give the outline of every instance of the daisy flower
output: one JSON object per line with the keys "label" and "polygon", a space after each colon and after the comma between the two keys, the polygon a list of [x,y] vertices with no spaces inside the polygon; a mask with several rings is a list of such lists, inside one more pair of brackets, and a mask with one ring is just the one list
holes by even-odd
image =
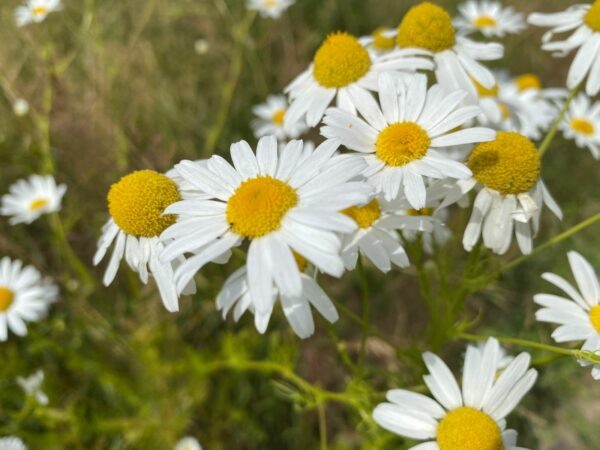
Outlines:
{"label": "daisy flower", "polygon": [[27,377],[17,377],[16,381],[21,387],[24,391],[26,395],[32,397],[41,405],[48,405],[48,398],[46,394],[42,391],[42,386],[44,379],[44,372],[40,369],[33,374]]}
{"label": "daisy flower", "polygon": [[8,337],[8,330],[19,336],[23,336],[27,334],[26,322],[35,322],[45,317],[51,303],[57,299],[58,289],[49,279],[43,279],[39,272],[32,266],[23,267],[21,260],[12,260],[7,257],[0,259],[0,341],[6,341]]}
{"label": "daisy flower", "polygon": [[175,216],[169,214],[164,215],[165,208],[181,200],[182,196],[175,181],[170,177],[151,170],[140,170],[125,176],[111,186],[107,198],[110,218],[103,227],[93,262],[95,266],[101,262],[110,247],[115,245],[103,278],[104,286],[110,285],[115,277],[120,263],[123,257],[131,269],[138,273],[141,281],[147,283],[150,274],[154,277],[165,307],[170,312],[178,311],[178,297],[179,293],[190,294],[196,292],[193,283],[176,290],[173,275],[174,268],[183,262],[185,258],[177,258],[171,263],[162,262],[158,256],[165,246],[158,236],[175,221]]}
{"label": "daisy flower", "polygon": [[[600,0],[596,0],[593,4],[580,4],[571,6],[562,12],[549,14],[533,13],[528,18],[528,22],[536,26],[552,28],[543,35],[542,49],[553,52],[553,56],[563,57],[578,48],[577,53],[570,67],[567,79],[567,87],[572,90],[581,83],[587,76],[586,91],[589,96],[595,96],[600,90]],[[566,40],[550,42],[555,34],[567,32],[575,30]]]}
{"label": "daisy flower", "polygon": [[260,138],[264,136],[271,135],[275,136],[280,141],[287,141],[291,139],[295,139],[307,131],[306,125],[300,120],[294,124],[290,124],[287,129],[283,127],[284,120],[288,107],[288,103],[286,97],[282,95],[270,95],[265,103],[258,105],[253,108],[253,113],[258,117],[251,124],[256,138]]}
{"label": "daisy flower", "polygon": [[336,232],[349,232],[356,228],[355,222],[338,211],[353,205],[366,202],[372,190],[365,182],[352,181],[365,167],[361,160],[343,155],[334,156],[338,143],[326,142],[306,157],[301,141],[290,141],[279,154],[275,137],[271,136],[260,140],[255,154],[244,140],[230,146],[233,166],[218,155],[211,157],[204,168],[185,160],[175,166],[180,175],[200,191],[209,195],[209,200],[184,200],[167,207],[166,213],[179,215],[179,220],[162,234],[163,239],[173,239],[166,246],[161,256],[163,260],[171,260],[189,252],[196,253],[176,269],[176,281],[180,288],[193,279],[196,272],[220,254],[248,240],[247,273],[248,291],[258,314],[267,314],[273,307],[275,286],[282,296],[297,297],[302,294],[302,278],[292,251],[303,256],[323,272],[339,278],[345,269],[339,255],[341,244]]}
{"label": "daisy flower", "polygon": [[422,238],[423,249],[429,254],[433,254],[436,246],[442,246],[452,237],[452,233],[446,224],[449,214],[448,208],[440,208],[441,199],[435,198],[428,194],[427,202],[425,207],[420,209],[411,208],[407,201],[403,200],[397,207],[400,214],[429,221],[432,226],[425,229],[416,231],[408,229],[402,231],[403,237],[408,241],[415,241],[420,234]]}
{"label": "daisy flower", "polygon": [[502,58],[504,50],[502,45],[495,43],[479,43],[457,34],[448,12],[439,6],[429,2],[422,2],[409,10],[399,25],[397,35],[397,43],[400,48],[421,48],[432,52],[436,67],[435,72],[437,82],[448,91],[460,89],[466,90],[472,99],[476,99],[477,95],[473,79],[489,90],[495,85],[495,79],[491,71],[477,61],[484,61],[497,60]]}
{"label": "daisy flower", "polygon": [[[552,334],[553,339],[560,343],[566,342],[585,341],[581,350],[600,354],[600,285],[594,269],[588,261],[575,251],[570,251],[568,255],[570,266],[577,285],[578,290],[561,276],[551,273],[543,273],[542,278],[562,290],[567,297],[548,294],[535,294],[534,301],[543,307],[536,312],[536,319],[539,321],[552,323],[560,325]],[[594,365],[592,373],[593,379],[600,380],[600,365]]]}
{"label": "daisy flower", "polygon": [[370,35],[361,37],[358,39],[360,43],[368,49],[375,52],[377,54],[381,54],[389,52],[397,48],[396,41],[396,29],[384,27],[379,27]]}
{"label": "daisy flower", "polygon": [[284,127],[289,128],[306,115],[306,122],[309,127],[315,127],[320,121],[326,109],[335,98],[338,107],[353,113],[366,96],[370,95],[368,91],[377,91],[378,76],[381,72],[390,71],[397,72],[401,71],[432,70],[433,63],[425,57],[430,53],[420,49],[400,49],[379,56],[365,48],[353,35],[343,32],[337,32],[329,35],[315,54],[313,62],[306,71],[299,75],[284,91],[289,94],[291,104],[284,120]]}
{"label": "daisy flower", "polygon": [[27,450],[26,446],[20,438],[13,436],[6,437],[0,438],[0,450]]}
{"label": "daisy flower", "polygon": [[[314,320],[311,311],[311,304],[327,320],[333,324],[339,317],[336,308],[327,295],[313,278],[305,273],[308,264],[306,259],[294,252],[294,257],[300,271],[301,285],[301,293],[296,296],[281,294],[274,285],[274,297],[279,299],[285,315],[293,330],[300,338],[305,339],[311,336],[315,330]],[[248,309],[253,313],[257,330],[262,334],[266,331],[273,309],[274,303],[268,312],[259,312],[249,290],[247,271],[247,267],[243,266],[232,274],[227,280],[217,298],[217,308],[222,312],[224,320],[229,311],[233,309],[233,317],[236,322]]]}
{"label": "daisy flower", "polygon": [[342,257],[347,270],[353,270],[356,266],[359,253],[367,258],[380,270],[385,273],[391,270],[392,264],[403,268],[409,266],[409,260],[400,240],[398,231],[431,231],[433,227],[430,217],[401,215],[402,202],[398,200],[390,202],[386,201],[382,198],[375,198],[365,205],[359,206],[353,206],[342,211],[346,215],[352,218],[358,225],[358,229],[353,233],[344,235],[342,250]]}
{"label": "daisy flower", "polygon": [[502,37],[508,34],[515,34],[525,29],[526,25],[523,14],[517,12],[511,7],[504,8],[500,2],[484,0],[470,0],[458,6],[460,16],[454,19],[454,24],[457,30],[462,33],[467,34],[479,31],[486,37]]}
{"label": "daisy flower", "polygon": [[9,194],[3,195],[0,210],[0,214],[6,216],[13,216],[9,219],[9,223],[13,225],[21,223],[30,224],[42,215],[56,212],[60,210],[62,199],[67,189],[66,185],[62,184],[58,185],[52,176],[32,175],[26,180],[24,179],[19,180],[9,187]]}
{"label": "daisy flower", "polygon": [[293,4],[295,0],[248,0],[248,5],[247,3],[249,9],[258,11],[262,17],[267,17],[275,19],[280,17],[283,12]]}
{"label": "daisy flower", "polygon": [[468,94],[464,91],[455,91],[447,95],[438,84],[427,90],[427,78],[419,73],[398,77],[388,74],[382,74],[379,81],[379,104],[369,95],[365,95],[356,106],[363,119],[339,108],[329,108],[320,133],[327,138],[339,142],[349,149],[361,153],[361,158],[367,162],[367,167],[363,174],[379,193],[381,192],[389,202],[403,194],[414,209],[422,209],[426,203],[426,190],[424,177],[439,178],[447,177],[460,179],[469,178],[471,174],[468,168],[435,150],[437,148],[493,140],[496,132],[486,128],[469,128],[454,132],[453,130],[479,114],[481,109],[476,106],[460,106]]}
{"label": "daisy flower", "polygon": [[183,438],[179,441],[175,447],[175,450],[202,450],[202,448],[199,442],[196,438],[189,436]]}
{"label": "daisy flower", "polygon": [[25,5],[17,7],[14,13],[17,25],[20,27],[33,23],[40,23],[45,20],[48,14],[60,10],[62,7],[61,0],[27,0]]}
{"label": "daisy flower", "polygon": [[500,352],[498,340],[490,338],[482,352],[473,346],[468,346],[465,358],[461,389],[447,365],[437,355],[427,352],[422,356],[430,374],[424,376],[425,383],[433,395],[434,399],[424,395],[401,389],[387,391],[387,402],[377,405],[372,416],[380,426],[401,436],[425,442],[410,448],[416,450],[526,450],[516,446],[517,433],[513,430],[506,430],[506,418],[536,382],[537,371],[529,367],[531,357],[526,353],[520,353],[497,378],[497,369]]}
{"label": "daisy flower", "polygon": [[574,139],[578,147],[587,147],[591,152],[595,159],[600,159],[600,102],[593,102],[586,94],[580,93],[571,103],[563,121],[559,125],[566,139]]}

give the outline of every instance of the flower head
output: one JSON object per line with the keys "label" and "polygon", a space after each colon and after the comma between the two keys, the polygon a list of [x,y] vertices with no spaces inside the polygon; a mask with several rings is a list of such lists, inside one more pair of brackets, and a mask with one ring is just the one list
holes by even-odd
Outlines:
{"label": "flower head", "polygon": [[39,23],[45,20],[48,14],[60,10],[62,7],[61,0],[26,0],[25,5],[17,7],[14,14],[18,26],[21,27],[33,23]]}
{"label": "flower head", "polygon": [[12,216],[9,221],[12,225],[22,223],[30,224],[43,214],[47,214],[60,211],[62,199],[67,189],[66,185],[63,184],[57,185],[55,180],[52,176],[32,175],[27,180],[22,179],[11,185],[9,189],[9,193],[2,196],[2,204],[0,208],[0,214],[6,216]]}

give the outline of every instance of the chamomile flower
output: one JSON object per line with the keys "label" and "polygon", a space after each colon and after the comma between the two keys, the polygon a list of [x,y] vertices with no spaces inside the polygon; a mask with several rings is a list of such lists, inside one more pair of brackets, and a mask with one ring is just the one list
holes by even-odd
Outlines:
{"label": "chamomile flower", "polygon": [[[533,13],[528,18],[528,22],[536,26],[552,28],[543,35],[542,49],[553,52],[553,56],[564,57],[572,51],[578,49],[577,53],[570,67],[567,79],[567,87],[572,90],[581,83],[587,76],[586,91],[588,95],[595,96],[600,90],[600,0],[595,0],[593,4],[580,4],[571,6],[562,12],[549,14],[539,13]],[[550,42],[555,34],[569,32],[575,30],[566,40]]]}
{"label": "chamomile flower", "polygon": [[436,67],[435,72],[437,82],[448,91],[460,89],[466,90],[472,100],[476,99],[477,95],[473,79],[487,89],[491,89],[496,83],[493,73],[479,62],[495,60],[502,58],[504,50],[502,45],[495,43],[479,43],[457,34],[448,12],[439,6],[429,2],[422,2],[409,10],[399,25],[397,35],[397,43],[400,48],[421,48],[432,52]]}
{"label": "chamomile flower", "polygon": [[283,12],[293,4],[295,0],[248,0],[248,7],[249,9],[258,11],[262,17],[279,18]]}
{"label": "chamomile flower", "polygon": [[[567,296],[560,296],[549,294],[535,294],[534,301],[543,307],[536,312],[536,319],[539,321],[552,323],[560,325],[552,334],[553,339],[558,343],[580,341],[584,341],[582,350],[595,353],[600,355],[600,285],[594,269],[588,261],[575,251],[570,251],[568,255],[570,266],[577,285],[578,290],[566,280],[558,275],[551,273],[543,273],[542,278],[562,290]],[[600,380],[600,365],[593,365],[592,374],[594,379]]]}
{"label": "chamomile flower", "polygon": [[452,237],[452,233],[446,224],[449,214],[448,208],[439,208],[441,200],[428,195],[426,206],[421,209],[412,209],[406,200],[397,205],[399,213],[407,216],[420,218],[422,220],[428,220],[431,224],[431,228],[416,231],[408,229],[402,231],[403,237],[408,241],[415,241],[420,235],[422,239],[423,248],[428,254],[432,254],[435,250],[435,246],[442,246]]}
{"label": "chamomile flower", "polygon": [[486,37],[491,37],[493,36],[502,37],[508,34],[515,34],[525,29],[526,25],[523,14],[517,12],[511,7],[503,7],[501,3],[497,1],[481,0],[469,0],[457,7],[461,16],[455,17],[454,24],[457,30],[462,33],[468,34],[479,31]]}
{"label": "chamomile flower", "polygon": [[370,35],[361,37],[358,39],[360,43],[368,49],[378,54],[381,54],[389,52],[393,50],[397,47],[396,42],[396,29],[383,27],[379,27]]}
{"label": "chamomile flower", "polygon": [[288,128],[304,117],[309,127],[315,127],[320,121],[325,111],[335,98],[338,108],[354,113],[366,96],[370,95],[368,91],[377,91],[378,74],[387,71],[398,72],[402,71],[413,72],[419,70],[431,70],[434,64],[424,56],[430,55],[428,51],[417,49],[396,50],[379,56],[362,45],[356,37],[344,32],[337,32],[329,35],[315,54],[313,62],[306,71],[299,75],[284,91],[289,94],[291,104],[284,120],[284,126]]}
{"label": "chamomile flower", "polygon": [[175,450],[202,450],[202,448],[199,442],[196,438],[189,436],[182,438],[177,444],[175,448]]}
{"label": "chamomile flower", "polygon": [[468,346],[465,358],[461,389],[447,365],[437,356],[428,352],[422,356],[430,374],[424,376],[425,383],[433,395],[434,399],[419,393],[398,389],[386,392],[388,402],[377,405],[372,416],[380,426],[401,436],[426,442],[410,448],[416,450],[526,450],[516,446],[516,431],[506,429],[506,418],[536,382],[537,371],[529,367],[531,357],[526,353],[519,354],[498,377],[497,370],[500,352],[497,340],[490,338],[482,352],[473,346]]}
{"label": "chamomile flower", "polygon": [[48,398],[46,394],[42,391],[42,386],[44,379],[44,374],[43,370],[39,369],[33,374],[27,377],[17,377],[16,381],[21,387],[24,391],[26,395],[32,397],[41,405],[48,405]]}
{"label": "chamomile flower", "polygon": [[560,123],[560,128],[567,139],[574,139],[578,147],[587,147],[591,152],[595,159],[600,159],[600,102],[594,102],[586,95],[581,92],[572,102],[565,116],[565,119]]}
{"label": "chamomile flower", "polygon": [[[299,295],[293,296],[281,294],[278,288],[273,285],[273,296],[278,299],[285,315],[293,330],[300,338],[305,339],[311,336],[315,330],[314,320],[311,311],[311,305],[330,323],[337,321],[339,317],[336,308],[327,295],[313,278],[306,273],[307,261],[295,252],[294,255],[300,271],[301,285],[301,291]],[[227,280],[217,298],[217,308],[222,311],[224,319],[233,308],[233,317],[236,322],[248,310],[254,315],[255,325],[258,331],[263,334],[266,330],[273,310],[274,302],[268,311],[260,312],[249,291],[247,267],[243,266],[232,274]]]}
{"label": "chamomile flower", "polygon": [[8,337],[8,330],[19,336],[23,336],[27,334],[26,322],[36,322],[45,317],[50,306],[56,299],[59,289],[48,279],[43,279],[40,273],[32,266],[23,267],[21,260],[12,260],[7,257],[0,259],[0,341],[6,341]]}
{"label": "chamomile flower", "polygon": [[4,437],[0,438],[0,450],[27,450],[27,448],[23,441],[19,438],[14,436],[10,436],[8,437]]}
{"label": "chamomile flower", "polygon": [[174,241],[167,244],[161,256],[163,260],[171,260],[189,252],[196,253],[176,269],[176,280],[179,287],[186,285],[202,267],[224,252],[248,239],[247,276],[248,289],[256,311],[260,314],[267,314],[273,307],[275,286],[282,296],[297,297],[302,294],[302,278],[292,251],[302,255],[324,273],[339,277],[344,269],[339,253],[341,244],[336,232],[349,232],[356,228],[355,223],[339,211],[352,205],[366,201],[372,190],[365,182],[350,181],[364,169],[364,162],[344,155],[334,156],[338,143],[324,143],[306,157],[303,148],[302,141],[290,141],[279,154],[275,137],[263,137],[258,144],[256,155],[244,140],[231,145],[232,166],[217,154],[208,160],[205,167],[184,160],[175,166],[179,174],[201,192],[209,194],[210,200],[184,200],[167,207],[166,214],[179,214],[178,221],[162,233],[162,239]]}
{"label": "chamomile flower", "polygon": [[486,128],[468,128],[453,132],[457,128],[480,113],[480,108],[476,106],[460,106],[468,94],[464,91],[456,91],[448,94],[437,84],[428,90],[426,76],[418,74],[395,77],[390,74],[382,74],[379,81],[379,104],[368,94],[356,105],[363,119],[339,108],[329,108],[320,133],[327,138],[339,142],[349,149],[361,153],[360,157],[366,161],[368,166],[363,174],[379,193],[383,193],[386,200],[390,201],[403,194],[414,209],[422,209],[426,203],[426,190],[424,177],[465,179],[471,176],[470,171],[466,166],[445,156],[437,148],[493,140],[496,132]]}
{"label": "chamomile flower", "polygon": [[47,214],[59,211],[61,208],[61,202],[67,188],[64,184],[57,185],[56,182],[52,176],[32,175],[26,180],[24,179],[19,180],[10,186],[8,194],[3,195],[0,210],[0,214],[6,216],[13,216],[9,219],[9,223],[13,225],[21,223],[29,224],[38,218],[43,214]]}
{"label": "chamomile flower", "polygon": [[359,254],[365,256],[380,270],[385,273],[392,269],[392,264],[402,268],[409,266],[409,260],[398,235],[398,231],[431,231],[433,227],[430,217],[403,215],[399,212],[402,210],[401,200],[388,202],[381,198],[375,198],[365,205],[353,206],[342,211],[358,224],[358,230],[343,237],[342,255],[346,269],[351,270],[355,268]]}
{"label": "chamomile flower", "polygon": [[176,220],[174,215],[164,214],[165,208],[181,200],[181,195],[176,182],[170,177],[151,170],[140,170],[125,176],[111,186],[107,199],[110,218],[103,227],[94,258],[94,265],[99,265],[110,247],[115,245],[103,278],[104,285],[108,286],[114,279],[123,257],[131,269],[138,273],[141,281],[146,284],[151,274],[155,279],[165,307],[169,312],[178,311],[178,294],[183,293],[188,294],[196,292],[193,282],[176,290],[173,275],[174,268],[183,262],[185,258],[175,258],[173,262],[164,262],[157,257],[165,246],[158,236]]}
{"label": "chamomile flower", "polygon": [[45,20],[48,14],[60,10],[62,7],[61,0],[26,0],[25,5],[17,7],[14,13],[17,25],[20,27],[33,23],[40,23]]}
{"label": "chamomile flower", "polygon": [[283,127],[284,120],[288,107],[288,103],[286,97],[282,95],[270,95],[265,103],[258,105],[253,108],[253,113],[258,117],[251,124],[256,138],[260,138],[264,136],[273,135],[280,141],[287,141],[291,139],[295,139],[307,131],[307,127],[301,119],[296,124],[290,124],[287,129]]}

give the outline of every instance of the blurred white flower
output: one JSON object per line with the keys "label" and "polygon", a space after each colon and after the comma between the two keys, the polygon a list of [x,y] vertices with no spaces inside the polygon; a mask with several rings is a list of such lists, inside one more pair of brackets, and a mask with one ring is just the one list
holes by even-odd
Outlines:
{"label": "blurred white flower", "polygon": [[183,438],[179,441],[175,447],[175,450],[202,450],[202,448],[199,442],[196,438],[189,436]]}
{"label": "blurred white flower", "polygon": [[29,396],[34,397],[37,402],[41,405],[48,405],[48,398],[46,394],[42,391],[42,386],[44,379],[44,374],[43,370],[39,369],[33,374],[27,377],[22,377],[18,376],[16,379],[17,382],[22,388],[28,397]]}
{"label": "blurred white flower", "polygon": [[266,102],[253,107],[253,113],[258,117],[251,124],[256,138],[260,138],[268,135],[273,135],[281,142],[297,138],[308,130],[305,124],[302,120],[298,120],[295,124],[291,124],[285,129],[283,125],[285,116],[289,106],[286,97],[282,95],[269,95]]}
{"label": "blurred white flower", "polygon": [[194,49],[197,54],[202,55],[206,54],[209,50],[210,46],[209,47],[209,43],[206,39],[202,38],[198,38],[194,43]]}
{"label": "blurred white flower", "polygon": [[481,0],[469,0],[458,7],[460,15],[454,19],[454,24],[458,31],[465,34],[469,34],[478,31],[487,37],[497,36],[502,37],[507,34],[515,34],[525,29],[526,25],[523,14],[517,12],[511,7],[503,7],[501,3],[497,1]]}
{"label": "blurred white flower", "polygon": [[25,115],[29,112],[29,103],[24,99],[20,98],[15,100],[13,104],[13,111],[16,116],[21,117]]}
{"label": "blurred white flower", "polygon": [[247,5],[249,9],[258,11],[262,17],[279,18],[283,12],[293,4],[294,4],[295,0],[248,0]]}
{"label": "blurred white flower", "polygon": [[27,180],[22,179],[13,184],[9,188],[9,193],[2,196],[2,200],[0,208],[0,215],[7,216],[13,216],[9,219],[9,223],[13,225],[21,223],[29,224],[40,217],[43,214],[47,214],[60,211],[62,199],[67,189],[65,184],[56,185],[55,179],[52,176],[32,175]]}
{"label": "blurred white flower", "polygon": [[600,159],[600,101],[593,102],[586,94],[580,93],[572,102],[563,120],[559,126],[565,137],[569,139],[574,139],[578,147],[587,147],[591,152],[595,159]]}
{"label": "blurred white flower", "polygon": [[13,436],[5,437],[0,438],[0,450],[27,450],[26,446],[20,438]]}
{"label": "blurred white flower", "polygon": [[27,0],[25,5],[17,7],[15,10],[15,17],[17,25],[20,27],[33,23],[39,23],[45,20],[48,14],[60,10],[62,7],[61,0]]}

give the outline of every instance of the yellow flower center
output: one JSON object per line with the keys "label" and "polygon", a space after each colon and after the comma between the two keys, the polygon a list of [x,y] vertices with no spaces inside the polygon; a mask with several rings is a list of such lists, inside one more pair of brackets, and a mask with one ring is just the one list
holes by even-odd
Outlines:
{"label": "yellow flower center", "polygon": [[473,25],[477,28],[488,28],[495,27],[497,24],[496,20],[492,17],[488,16],[481,16],[473,20]]}
{"label": "yellow flower center", "polygon": [[367,51],[358,41],[354,36],[344,32],[337,32],[329,35],[315,54],[314,61],[313,74],[317,82],[324,87],[331,88],[338,88],[346,86],[357,81],[367,73],[371,66],[371,60]]}
{"label": "yellow flower center", "polygon": [[271,120],[272,118],[273,123],[274,123],[278,125],[282,125],[284,121],[286,111],[282,109],[278,110],[273,114]]}
{"label": "yellow flower center", "polygon": [[379,203],[376,199],[374,199],[367,204],[363,206],[353,206],[349,208],[343,210],[342,212],[354,220],[362,230],[370,227],[375,221],[379,219],[381,215],[381,211]]}
{"label": "yellow flower center", "polygon": [[120,181],[112,185],[108,194],[108,207],[111,216],[120,229],[126,233],[134,236],[153,237],[158,236],[168,227],[174,223],[177,218],[173,215],[162,215],[166,207],[182,199],[181,198],[175,182],[166,176],[151,170],[140,170],[123,177]]}
{"label": "yellow flower center", "polygon": [[373,32],[372,36],[374,40],[372,44],[374,48],[375,48],[381,51],[387,51],[392,49],[396,46],[396,41],[394,37],[386,37],[384,33],[386,28],[379,28]]}
{"label": "yellow flower center", "polygon": [[501,114],[502,118],[505,120],[509,119],[511,116],[510,108],[504,103],[502,102],[499,103],[499,107]]}
{"label": "yellow flower center", "polygon": [[29,206],[29,210],[33,212],[38,210],[42,208],[48,204],[49,200],[45,198],[40,198],[30,202]]}
{"label": "yellow flower center", "polygon": [[583,134],[587,136],[591,136],[595,133],[595,128],[593,123],[587,119],[583,118],[573,118],[570,123],[572,130],[578,133]]}
{"label": "yellow flower center", "polygon": [[40,6],[42,5],[38,6],[37,6],[32,9],[32,13],[37,16],[41,15],[45,15],[47,12],[47,8],[44,6]]}
{"label": "yellow flower center", "polygon": [[417,209],[410,209],[406,210],[407,215],[412,216],[430,216],[434,213],[432,208],[424,207],[425,208]]}
{"label": "yellow flower center", "polygon": [[584,17],[584,21],[589,28],[596,32],[600,32],[600,0],[596,0],[588,11]]}
{"label": "yellow flower center", "polygon": [[472,172],[475,179],[487,187],[497,191],[503,195],[516,194],[527,192],[535,185],[539,178],[541,166],[539,154],[533,143],[527,137],[515,132],[498,132],[497,137],[494,141],[478,144],[474,149],[468,159],[467,163]]}
{"label": "yellow flower center", "polygon": [[538,90],[542,88],[542,83],[539,77],[535,74],[527,73],[529,74],[524,74],[516,78],[514,82],[520,91],[523,91],[529,89],[536,89]]}
{"label": "yellow flower center", "polygon": [[264,3],[263,3],[266,8],[274,8],[277,6],[278,0],[264,0]]}
{"label": "yellow flower center", "polygon": [[14,294],[13,291],[5,287],[0,286],[0,312],[4,312],[7,311],[13,302],[14,298]]}
{"label": "yellow flower center", "polygon": [[420,159],[425,156],[429,148],[430,143],[430,139],[426,131],[419,124],[412,122],[399,122],[388,126],[380,132],[376,142],[376,156],[385,163],[390,166],[401,166]]}
{"label": "yellow flower center", "polygon": [[455,31],[451,18],[446,10],[430,2],[424,2],[411,8],[404,17],[398,28],[397,42],[400,47],[414,47],[423,48],[435,52],[440,52],[452,48],[456,42]]}
{"label": "yellow flower center", "polygon": [[590,320],[592,325],[596,331],[600,334],[600,305],[596,305],[591,308],[589,314]]}
{"label": "yellow flower center", "polygon": [[489,89],[480,84],[478,81],[473,78],[470,79],[473,83],[480,97],[496,97],[498,94],[499,88],[497,84],[490,88]]}
{"label": "yellow flower center", "polygon": [[298,203],[298,193],[286,183],[269,176],[262,176],[245,181],[241,184],[227,202],[226,216],[233,232],[248,238],[258,238],[279,229],[286,213]]}
{"label": "yellow flower center", "polygon": [[300,254],[295,251],[292,251],[295,260],[299,270],[303,273],[305,271],[308,265],[308,263],[307,259]]}
{"label": "yellow flower center", "polygon": [[504,450],[504,446],[500,428],[496,422],[488,415],[478,410],[468,407],[460,407],[449,412],[442,420],[438,426],[437,431],[437,443],[441,450]]}

